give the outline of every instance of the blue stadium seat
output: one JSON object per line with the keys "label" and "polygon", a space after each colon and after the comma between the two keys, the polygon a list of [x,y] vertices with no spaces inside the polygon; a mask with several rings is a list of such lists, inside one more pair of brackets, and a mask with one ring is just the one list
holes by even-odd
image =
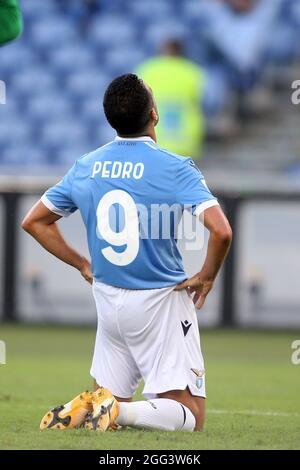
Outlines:
{"label": "blue stadium seat", "polygon": [[79,108],[79,112],[82,119],[88,123],[95,123],[99,125],[100,125],[100,122],[103,118],[103,111],[102,100],[100,96],[96,97],[97,96],[92,96],[91,98],[90,96],[86,98],[81,100]]}
{"label": "blue stadium seat", "polygon": [[25,70],[29,69],[36,61],[36,57],[32,50],[28,48],[16,40],[15,42],[9,44],[4,47],[0,48],[0,56],[1,74],[6,73],[10,73],[14,72],[21,73]]}
{"label": "blue stadium seat", "polygon": [[298,54],[300,50],[299,43],[300,36],[297,28],[293,27],[287,23],[283,23],[277,25],[276,31],[276,35],[272,39],[270,43],[269,52],[268,57],[271,62],[275,64],[287,64],[291,62]]}
{"label": "blue stadium seat", "polygon": [[95,45],[100,46],[107,46],[112,47],[115,45],[123,45],[128,43],[132,43],[135,39],[135,30],[134,26],[128,18],[123,16],[110,15],[106,15],[97,17],[92,24],[89,31],[89,39],[94,42]]}
{"label": "blue stadium seat", "polygon": [[49,58],[51,63],[54,68],[55,66],[57,74],[64,73],[71,73],[77,70],[82,70],[92,68],[96,60],[96,58],[90,50],[86,48],[79,42],[74,43],[66,46],[63,46],[52,51]]}
{"label": "blue stadium seat", "polygon": [[29,122],[28,124],[25,119],[21,120],[21,118],[17,116],[11,116],[9,119],[8,116],[5,120],[1,120],[0,125],[0,145],[8,145],[17,142],[22,143],[29,142],[32,134],[32,130]]}
{"label": "blue stadium seat", "polygon": [[27,144],[17,143],[12,143],[5,148],[1,153],[0,159],[0,163],[6,165],[15,165],[20,164],[23,166],[33,166],[44,165],[49,163],[47,151],[44,150],[31,143]]}
{"label": "blue stadium seat", "polygon": [[290,0],[289,13],[289,18],[292,24],[293,24],[298,27],[300,27],[300,4],[298,0]]}
{"label": "blue stadium seat", "polygon": [[40,95],[34,97],[28,101],[27,110],[27,114],[30,119],[36,123],[40,123],[46,121],[52,121],[55,119],[65,118],[72,115],[72,104],[65,94],[53,93],[51,95],[51,92]]}
{"label": "blue stadium seat", "polygon": [[156,23],[152,23],[147,29],[145,33],[145,38],[147,42],[157,48],[165,41],[171,38],[175,38],[184,41],[184,40],[188,33],[187,25],[183,24],[180,20],[172,19],[167,19],[164,21],[160,21]]}
{"label": "blue stadium seat", "polygon": [[160,20],[169,19],[170,15],[175,14],[175,12],[171,1],[166,0],[132,0],[129,3],[130,12],[133,18],[137,21],[147,22],[151,22],[160,19]]}
{"label": "blue stadium seat", "polygon": [[[75,145],[85,145],[88,141],[87,134],[87,130],[84,124],[80,120],[76,121],[66,118],[67,119],[62,118],[56,120],[52,122],[48,122],[43,128],[40,135],[40,139],[43,145],[48,145],[51,149],[56,147],[61,148],[70,144]],[[88,144],[86,146],[88,149]]]}
{"label": "blue stadium seat", "polygon": [[69,93],[73,94],[75,98],[85,98],[91,96],[96,100],[100,100],[103,93],[109,82],[109,78],[101,73],[99,69],[88,68],[87,70],[83,70],[73,74],[69,76],[66,86]]}
{"label": "blue stadium seat", "polygon": [[136,67],[145,59],[145,54],[143,50],[138,48],[131,48],[124,46],[126,47],[119,47],[111,50],[107,56],[106,63],[110,71],[113,76],[119,75],[123,73],[133,72]]}
{"label": "blue stadium seat", "polygon": [[41,16],[46,16],[53,15],[58,13],[58,6],[56,0],[42,0],[42,8],[41,5],[41,0],[24,0],[21,2],[22,14],[28,19],[41,18]]}
{"label": "blue stadium seat", "polygon": [[27,68],[21,73],[15,73],[11,81],[11,87],[16,94],[26,96],[31,95],[43,94],[47,94],[56,88],[58,84],[57,82],[56,75],[51,69],[43,67],[42,65],[36,65],[36,66]]}
{"label": "blue stadium seat", "polygon": [[62,147],[58,149],[55,156],[55,160],[57,164],[66,166],[68,168],[72,166],[78,158],[82,157],[85,154],[93,150],[93,147],[86,142],[86,143],[82,145],[78,143],[75,145],[70,144]]}
{"label": "blue stadium seat", "polygon": [[122,13],[126,12],[127,14],[127,8],[129,3],[128,0],[97,0],[101,7],[101,11],[104,12],[117,12]]}
{"label": "blue stadium seat", "polygon": [[220,66],[208,66],[206,70],[206,78],[203,101],[203,105],[205,114],[210,118],[218,114],[224,107],[228,98],[230,91],[230,85],[229,80],[224,69]]}
{"label": "blue stadium seat", "polygon": [[210,0],[201,0],[203,1],[195,0],[187,0],[184,2],[183,9],[185,18],[197,20],[204,24],[206,23],[210,15],[211,11],[219,7]]}
{"label": "blue stadium seat", "polygon": [[35,48],[40,49],[45,52],[48,50],[57,50],[61,48],[63,44],[67,43],[68,44],[76,40],[79,36],[76,27],[66,18],[58,16],[53,16],[36,21],[33,25],[31,31],[31,45]]}
{"label": "blue stadium seat", "polygon": [[13,121],[11,120],[15,119],[19,112],[19,100],[16,96],[11,94],[10,92],[11,86],[9,86],[8,90],[8,94],[7,101],[5,105],[1,104],[0,107],[0,129],[1,127],[1,123],[2,123],[6,120]]}

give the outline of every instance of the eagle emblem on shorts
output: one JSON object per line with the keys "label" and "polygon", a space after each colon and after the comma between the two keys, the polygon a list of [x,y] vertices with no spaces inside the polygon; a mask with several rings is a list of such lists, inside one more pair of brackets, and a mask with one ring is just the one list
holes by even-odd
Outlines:
{"label": "eagle emblem on shorts", "polygon": [[204,371],[201,371],[197,369],[193,368],[191,368],[191,370],[196,376],[196,387],[200,390],[203,384]]}

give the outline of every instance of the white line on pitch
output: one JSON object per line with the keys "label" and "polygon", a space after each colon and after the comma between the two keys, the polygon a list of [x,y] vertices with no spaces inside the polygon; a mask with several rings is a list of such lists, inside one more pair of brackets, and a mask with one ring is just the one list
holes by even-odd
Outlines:
{"label": "white line on pitch", "polygon": [[[278,412],[270,411],[248,410],[236,410],[214,409],[207,409],[206,412],[210,414],[239,415],[246,415],[270,417],[300,417],[300,413],[292,412]],[[31,404],[14,403],[14,407],[19,406],[23,408],[32,408]],[[41,405],[43,404],[37,404],[33,407],[43,409],[48,407],[50,409],[49,404]],[[11,406],[11,400],[0,400],[1,405],[6,405]]]}
{"label": "white line on pitch", "polygon": [[242,415],[262,416],[283,417],[300,417],[300,413],[281,412],[265,411],[267,412],[255,410],[233,410],[211,409],[207,409],[207,413],[216,414],[221,414]]}

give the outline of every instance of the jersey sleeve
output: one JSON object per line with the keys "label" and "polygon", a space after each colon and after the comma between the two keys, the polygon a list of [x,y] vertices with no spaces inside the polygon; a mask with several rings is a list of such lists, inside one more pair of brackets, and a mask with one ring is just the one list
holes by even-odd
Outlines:
{"label": "jersey sleeve", "polygon": [[177,202],[181,205],[183,209],[188,209],[193,215],[198,216],[205,210],[214,206],[219,205],[217,198],[212,194],[207,186],[204,178],[202,174],[191,158],[187,158],[181,162],[177,175],[176,183],[177,189]]}
{"label": "jersey sleeve", "polygon": [[49,210],[62,217],[67,217],[76,211],[77,207],[72,197],[72,188],[76,170],[76,162],[73,166],[60,182],[46,191],[41,199],[42,202]]}

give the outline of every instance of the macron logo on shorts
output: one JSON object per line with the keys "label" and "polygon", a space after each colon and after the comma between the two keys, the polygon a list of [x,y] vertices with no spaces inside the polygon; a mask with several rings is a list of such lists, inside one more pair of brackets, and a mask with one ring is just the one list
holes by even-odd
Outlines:
{"label": "macron logo on shorts", "polygon": [[184,336],[186,336],[192,324],[193,323],[189,323],[186,319],[183,323],[181,320],[181,324],[183,329]]}

